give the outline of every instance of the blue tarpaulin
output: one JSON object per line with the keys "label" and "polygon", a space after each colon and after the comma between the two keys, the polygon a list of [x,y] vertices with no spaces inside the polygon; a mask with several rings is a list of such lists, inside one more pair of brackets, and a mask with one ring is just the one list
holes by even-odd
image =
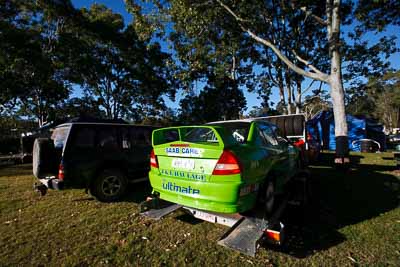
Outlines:
{"label": "blue tarpaulin", "polygon": [[[356,117],[351,115],[346,115],[348,127],[349,150],[354,151],[360,151],[360,143],[356,142],[353,146],[353,142],[362,139],[372,139],[380,143],[382,149],[385,149],[385,136],[383,132],[383,126],[370,119],[363,116]],[[317,140],[318,140],[324,150],[335,150],[336,146],[336,141],[335,136],[333,111],[322,111],[306,122],[307,131]]]}

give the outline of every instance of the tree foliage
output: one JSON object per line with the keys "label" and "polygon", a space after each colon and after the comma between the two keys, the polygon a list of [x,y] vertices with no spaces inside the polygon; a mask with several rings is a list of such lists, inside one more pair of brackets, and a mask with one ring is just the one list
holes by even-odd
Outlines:
{"label": "tree foliage", "polygon": [[62,74],[63,71],[53,51],[53,43],[50,35],[51,29],[55,25],[46,22],[47,16],[34,1],[21,1],[7,0],[0,8],[0,29],[0,86],[2,89],[0,93],[0,112],[19,112],[25,115],[32,115],[38,120],[39,125],[45,121],[49,110],[54,109],[68,96],[69,88]]}
{"label": "tree foliage", "polygon": [[363,115],[368,114],[368,116],[373,117],[377,119],[386,126],[387,130],[391,131],[394,128],[398,127],[400,116],[400,71],[389,72],[380,77],[371,77],[368,82],[359,94],[355,94],[349,99],[348,110],[351,113],[357,115]]}
{"label": "tree foliage", "polygon": [[106,117],[111,118],[123,117],[138,120],[146,116],[159,116],[165,107],[163,95],[173,98],[177,83],[173,76],[170,55],[162,51],[160,45],[152,40],[141,40],[136,33],[137,23],[125,25],[122,16],[103,5],[95,4],[88,9],[75,9],[70,1],[21,1],[7,0],[0,10],[1,20],[0,44],[1,48],[0,61],[0,86],[5,89],[0,93],[2,111],[36,116],[40,124],[53,114],[57,114],[56,110],[68,106],[64,104],[74,83],[84,87],[84,95],[94,99],[101,109],[105,111]]}
{"label": "tree foliage", "polygon": [[246,101],[242,92],[234,81],[229,77],[209,77],[210,80],[208,84],[198,95],[188,94],[185,98],[180,101],[180,114],[179,118],[183,123],[188,124],[194,123],[195,124],[203,123],[213,121],[224,120],[239,119],[239,117],[243,112],[246,105]]}

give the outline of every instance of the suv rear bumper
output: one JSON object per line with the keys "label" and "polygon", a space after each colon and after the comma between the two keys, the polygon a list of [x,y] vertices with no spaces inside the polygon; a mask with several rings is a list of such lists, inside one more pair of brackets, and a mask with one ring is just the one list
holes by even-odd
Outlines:
{"label": "suv rear bumper", "polygon": [[40,182],[48,188],[51,189],[59,190],[63,190],[64,188],[64,181],[60,180],[56,178],[45,178],[43,179],[38,179]]}

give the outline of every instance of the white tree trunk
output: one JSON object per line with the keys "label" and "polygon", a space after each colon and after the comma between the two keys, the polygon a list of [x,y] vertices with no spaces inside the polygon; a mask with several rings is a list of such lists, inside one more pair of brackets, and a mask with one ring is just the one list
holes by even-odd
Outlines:
{"label": "white tree trunk", "polygon": [[[332,64],[332,72],[330,78],[331,96],[332,100],[334,117],[335,125],[335,136],[347,136],[348,132],[347,124],[346,119],[344,99],[344,91],[342,83],[340,67],[333,67],[338,64]],[[335,57],[334,61],[340,60]]]}
{"label": "white tree trunk", "polygon": [[[296,84],[297,88],[295,100],[296,110],[296,114],[300,114],[302,110],[302,90],[301,83],[298,79],[296,82]],[[312,84],[312,82],[310,85],[310,89]]]}

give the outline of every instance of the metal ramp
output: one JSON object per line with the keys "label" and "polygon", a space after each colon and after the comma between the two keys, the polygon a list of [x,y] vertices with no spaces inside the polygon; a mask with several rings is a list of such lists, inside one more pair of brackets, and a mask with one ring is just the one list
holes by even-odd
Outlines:
{"label": "metal ramp", "polygon": [[141,215],[155,220],[159,220],[163,217],[181,208],[182,206],[177,204],[173,204],[163,208],[157,209],[152,209],[140,213]]}
{"label": "metal ramp", "polygon": [[267,226],[266,221],[247,217],[242,217],[242,219],[237,222],[237,224],[232,227],[217,243],[222,246],[235,250],[247,255],[254,257],[256,253],[259,240],[261,239]]}
{"label": "metal ramp", "polygon": [[[224,225],[231,228],[216,242],[220,245],[253,257],[255,256],[260,240],[266,240],[270,243],[281,245],[284,235],[284,226],[280,220],[287,205],[291,202],[299,202],[289,200],[296,195],[295,192],[289,192],[280,198],[280,204],[275,210],[271,216],[266,219],[262,211],[254,214],[244,216],[240,214],[225,214],[206,211],[167,202],[160,199],[154,195],[150,197],[144,202],[140,204],[140,215],[156,220],[160,220],[163,217],[181,208],[193,216],[199,219],[210,222]],[[308,172],[301,172],[295,180],[296,184],[295,188],[300,189],[300,193],[304,189],[307,181]]]}
{"label": "metal ramp", "polygon": [[[224,225],[230,227],[230,228],[220,239],[217,243],[220,245],[253,257],[255,256],[260,239],[264,236],[270,224],[268,221],[254,217],[243,216],[239,214],[225,214],[209,212],[183,206],[176,204],[165,202],[161,206],[158,198],[152,198],[140,204],[141,211],[140,215],[154,220],[158,220],[177,210],[182,208],[191,215],[199,219],[210,222]],[[277,232],[279,236],[282,232]],[[273,217],[279,217],[278,213],[277,215]],[[277,210],[282,210],[281,208]]]}

